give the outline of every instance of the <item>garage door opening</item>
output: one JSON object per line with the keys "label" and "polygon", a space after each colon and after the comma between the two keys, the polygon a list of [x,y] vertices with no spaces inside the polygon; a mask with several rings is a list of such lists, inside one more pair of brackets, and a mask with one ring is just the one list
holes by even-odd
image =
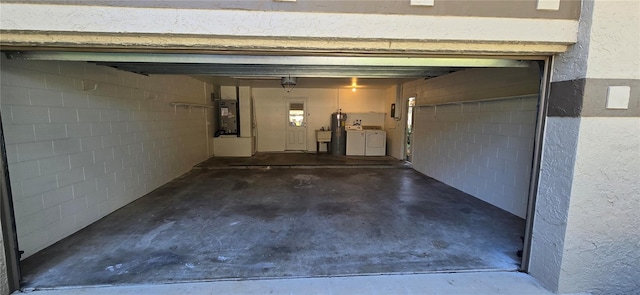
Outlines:
{"label": "garage door opening", "polygon": [[[519,270],[528,199],[539,102],[540,74],[536,63],[504,60],[505,66],[468,66],[375,67],[368,65],[319,69],[325,76],[303,77],[290,95],[284,92],[276,79],[249,74],[242,65],[156,63],[84,62],[58,58],[47,62],[3,59],[2,117],[19,244],[26,288],[203,280],[488,270]],[[359,166],[307,169],[191,169],[208,158],[285,151],[287,98],[304,97],[307,123],[305,152],[317,153],[315,131],[329,125],[329,115],[342,108],[350,123],[366,121],[386,132],[386,154],[400,161],[407,158],[408,98],[416,97],[411,122],[411,167],[375,168]],[[240,135],[214,137],[214,99],[235,98],[239,103]],[[368,75],[373,83],[367,88],[367,77],[358,80],[363,86],[353,93],[350,77],[347,84],[342,76]],[[261,70],[286,66],[270,64],[251,69],[265,75]],[[388,111],[393,103],[402,112],[393,117]],[[230,71],[224,76],[220,73],[203,74],[205,69]],[[71,268],[77,269],[84,275],[72,275]],[[310,66],[302,70],[317,75]],[[359,72],[345,73],[347,67]]]}

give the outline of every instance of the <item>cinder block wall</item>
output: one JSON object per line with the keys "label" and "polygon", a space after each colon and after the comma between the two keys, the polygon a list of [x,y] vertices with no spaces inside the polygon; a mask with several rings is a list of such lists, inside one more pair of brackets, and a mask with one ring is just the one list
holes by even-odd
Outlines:
{"label": "cinder block wall", "polygon": [[479,102],[431,107],[417,107],[415,113],[413,151],[413,160],[414,168],[419,171],[520,217],[525,218],[531,166],[537,107],[537,95],[520,98],[498,101]]}
{"label": "cinder block wall", "polygon": [[144,76],[86,63],[16,61],[2,58],[0,102],[20,249],[25,251],[24,258],[54,243],[190,170],[193,165],[207,158],[206,114],[203,109],[174,108],[168,104],[172,101],[207,103],[212,86],[189,77],[181,76]]}

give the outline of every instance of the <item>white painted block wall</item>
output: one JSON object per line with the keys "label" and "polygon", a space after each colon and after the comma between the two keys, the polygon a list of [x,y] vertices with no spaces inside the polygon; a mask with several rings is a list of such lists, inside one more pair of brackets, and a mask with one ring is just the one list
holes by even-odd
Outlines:
{"label": "white painted block wall", "polygon": [[0,101],[20,249],[25,251],[24,258],[54,243],[190,170],[193,165],[207,158],[206,112],[202,109],[175,108],[168,105],[170,101],[207,103],[212,86],[186,76],[144,76],[86,63],[58,62],[34,62],[9,60],[2,58]]}
{"label": "white painted block wall", "polygon": [[413,165],[416,170],[523,218],[525,217],[532,159],[537,106],[537,95],[520,98],[497,101],[470,103],[432,107],[417,107],[414,114]]}
{"label": "white painted block wall", "polygon": [[[407,106],[404,98],[400,99],[398,98],[397,87],[399,86],[394,86],[387,89],[386,94],[385,107],[389,108],[385,114],[385,121],[384,126],[387,138],[387,155],[391,156],[395,158],[404,160],[405,156],[404,150],[406,147],[405,139],[406,127],[406,110]],[[391,104],[396,104],[396,117],[398,120],[390,116]]]}

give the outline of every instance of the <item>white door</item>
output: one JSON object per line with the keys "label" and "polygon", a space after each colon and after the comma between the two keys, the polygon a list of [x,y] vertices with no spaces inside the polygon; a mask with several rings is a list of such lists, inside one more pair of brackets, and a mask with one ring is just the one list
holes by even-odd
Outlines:
{"label": "white door", "polygon": [[286,150],[307,150],[306,136],[306,128],[307,124],[306,120],[306,99],[296,98],[296,99],[287,99],[287,108],[286,141]]}
{"label": "white door", "polygon": [[251,127],[252,147],[252,155],[256,153],[257,145],[257,118],[255,110],[255,104],[254,99],[252,96],[250,101],[251,103],[250,107],[251,119]]}
{"label": "white door", "polygon": [[407,122],[406,128],[405,153],[405,157],[406,161],[411,162],[412,160],[411,153],[412,155],[412,147],[411,142],[412,144],[413,126],[413,120],[414,116],[413,115],[415,108],[415,97],[409,97],[407,105],[407,116],[406,114]]}

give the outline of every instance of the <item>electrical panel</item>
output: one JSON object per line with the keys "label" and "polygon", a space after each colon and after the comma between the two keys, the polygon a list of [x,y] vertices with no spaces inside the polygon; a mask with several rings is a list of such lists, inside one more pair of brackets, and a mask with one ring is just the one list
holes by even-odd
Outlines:
{"label": "electrical panel", "polygon": [[238,110],[238,101],[234,100],[216,100],[216,107],[217,124],[214,136],[229,134],[238,135],[239,125]]}

